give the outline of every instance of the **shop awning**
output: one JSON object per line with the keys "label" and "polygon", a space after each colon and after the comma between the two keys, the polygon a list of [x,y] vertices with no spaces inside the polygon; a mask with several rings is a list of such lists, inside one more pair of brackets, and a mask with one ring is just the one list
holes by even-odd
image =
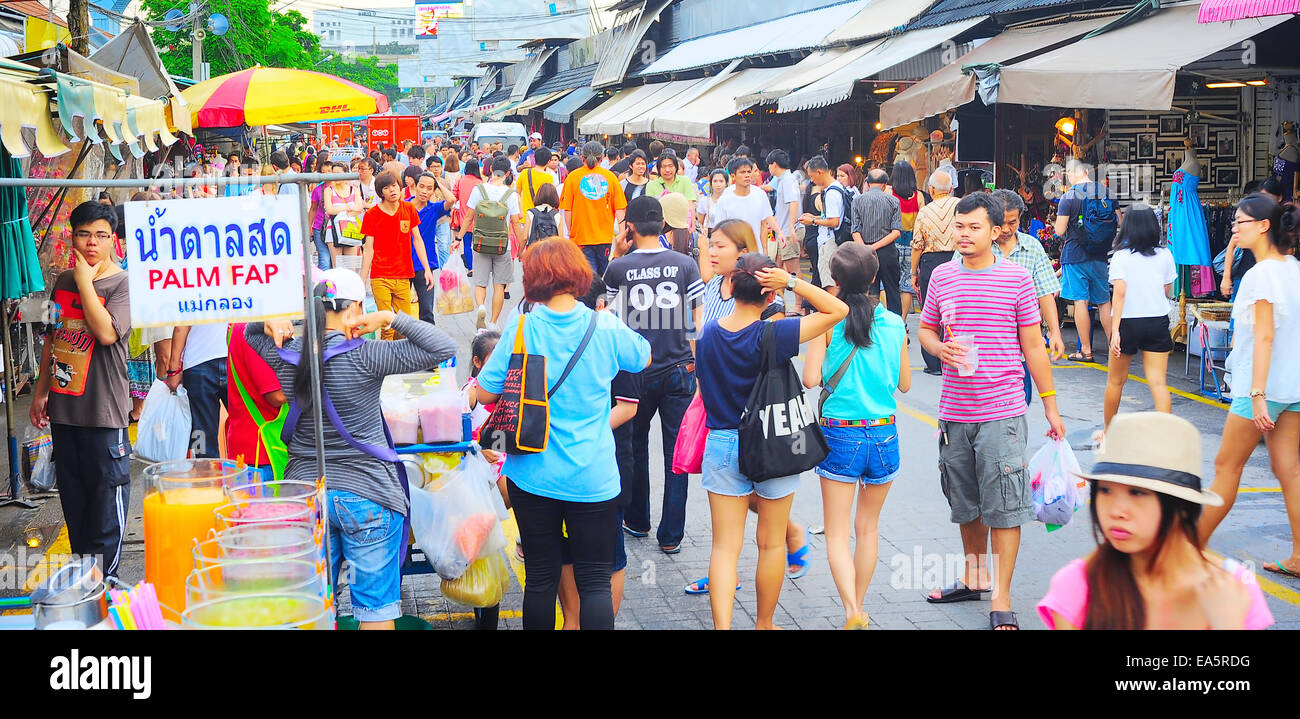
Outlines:
{"label": "shop awning", "polygon": [[737,112],[736,97],[753,93],[756,88],[765,86],[790,68],[750,68],[726,77],[690,101],[655,116],[650,124],[649,131],[678,138],[688,138],[708,141],[711,136],[711,125],[735,116]]}
{"label": "shop awning", "polygon": [[639,7],[618,17],[607,44],[601,54],[599,64],[591,84],[593,88],[599,89],[621,83],[633,56],[650,26],[673,0],[644,0]]}
{"label": "shop awning", "polygon": [[843,47],[817,51],[793,66],[783,69],[782,73],[773,78],[764,86],[753,92],[735,98],[736,111],[757,104],[775,102],[781,98],[828,76],[857,59],[870,50],[874,43],[854,48]]}
{"label": "shop awning", "polygon": [[823,44],[829,46],[852,43],[883,36],[902,28],[932,5],[934,0],[875,0],[866,7],[842,24],[824,40]]}
{"label": "shop awning", "polygon": [[[649,122],[643,118],[652,118],[667,108],[675,107],[687,94],[693,97],[697,87],[710,82],[712,78],[675,81],[643,86],[646,90],[636,97],[614,109],[614,111],[598,119],[595,126],[595,134],[611,135],[649,131]],[[588,126],[589,121],[584,118],[583,127]]]}
{"label": "shop awning", "polygon": [[1060,43],[1077,39],[1108,22],[1111,18],[1096,18],[1050,26],[1008,30],[994,37],[960,58],[882,104],[880,108],[880,120],[882,127],[888,129],[927,118],[964,105],[975,98],[977,81],[973,73],[963,73],[963,67],[972,64],[1007,62],[1026,55],[1051,49]]}
{"label": "shop awning", "polygon": [[623,124],[623,133],[638,134],[651,132],[656,119],[662,117],[695,100],[723,81],[729,79],[742,61],[738,59],[728,64],[724,69],[717,73],[694,81],[682,81],[681,90],[650,105],[643,106],[639,115],[625,120]]}
{"label": "shop awning", "polygon": [[1247,18],[1254,18],[1278,15],[1287,15],[1300,13],[1300,0],[1203,0],[1199,9],[1197,21],[1201,23],[1223,22]]}
{"label": "shop awning", "polygon": [[1197,24],[1197,5],[1160,9],[1144,19],[1103,34],[1087,38],[1050,52],[1001,68],[997,102],[1069,108],[1167,110],[1171,108],[1177,72],[1181,67],[1245,40],[1287,20],[1289,16],[1243,19],[1227,24]]}
{"label": "shop awning", "polygon": [[531,97],[521,101],[508,103],[498,108],[485,113],[482,118],[485,121],[493,121],[509,115],[522,115],[537,107],[558,99],[570,91],[562,90],[557,92],[545,93]]}
{"label": "shop awning", "polygon": [[563,124],[570,122],[573,113],[588,103],[595,97],[596,91],[589,87],[581,87],[574,90],[548,107],[543,113],[543,118],[547,121]]}
{"label": "shop awning", "polygon": [[583,117],[578,128],[579,133],[584,135],[615,134],[622,134],[622,120],[635,117],[637,113],[651,107],[653,99],[658,96],[661,101],[684,89],[686,85],[694,84],[699,81],[681,81],[677,82],[650,84],[621,90]]}
{"label": "shop awning", "polygon": [[[677,72],[720,64],[734,59],[796,51],[821,45],[830,29],[841,27],[851,17],[868,6],[867,0],[857,0],[814,10],[790,15],[776,19],[690,40],[673,47],[647,66],[639,75],[646,76]],[[739,20],[744,12],[731,14]]]}
{"label": "shop awning", "polygon": [[938,27],[912,31],[870,43],[858,58],[822,79],[781,99],[778,108],[778,112],[785,113],[820,107],[844,101],[851,96],[856,82],[873,76],[949,40],[983,20],[983,18],[974,18]]}
{"label": "shop awning", "polygon": [[525,59],[521,64],[511,96],[511,101],[521,101],[525,98],[533,81],[547,60],[559,48],[555,47],[547,47],[539,50]]}

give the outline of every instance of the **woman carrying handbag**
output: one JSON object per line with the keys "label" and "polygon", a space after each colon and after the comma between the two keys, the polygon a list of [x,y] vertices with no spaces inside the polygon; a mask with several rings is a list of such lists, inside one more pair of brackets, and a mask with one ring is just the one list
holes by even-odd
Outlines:
{"label": "woman carrying handbag", "polygon": [[[713,532],[709,572],[711,583],[710,597],[715,629],[730,629],[739,561],[751,493],[758,495],[757,629],[773,629],[775,610],[785,572],[786,531],[794,493],[800,482],[798,463],[809,469],[824,456],[824,443],[804,404],[790,359],[798,354],[800,344],[828,332],[849,313],[847,305],[825,291],[776,267],[768,256],[753,251],[740,257],[730,275],[734,310],[705,327],[697,343],[697,374],[709,430],[702,467],[702,485],[709,494]],[[764,322],[761,316],[775,294],[790,289],[819,311],[807,317]],[[776,421],[777,413],[754,409],[770,400],[773,373],[784,373],[797,418],[784,411],[785,421]],[[745,454],[741,446],[760,445],[763,451]]]}

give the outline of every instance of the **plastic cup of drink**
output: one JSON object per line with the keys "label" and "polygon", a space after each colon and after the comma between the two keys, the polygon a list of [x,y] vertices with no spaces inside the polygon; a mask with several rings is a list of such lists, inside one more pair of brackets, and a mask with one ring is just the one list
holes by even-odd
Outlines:
{"label": "plastic cup of drink", "polygon": [[973,334],[958,334],[953,336],[952,340],[965,348],[965,355],[961,361],[957,366],[959,376],[964,377],[972,376],[977,370],[979,361],[978,352],[978,347],[975,343],[975,338]]}

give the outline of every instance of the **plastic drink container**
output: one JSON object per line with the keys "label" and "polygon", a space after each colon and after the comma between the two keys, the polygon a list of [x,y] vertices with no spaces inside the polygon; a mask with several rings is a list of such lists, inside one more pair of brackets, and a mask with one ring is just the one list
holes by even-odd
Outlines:
{"label": "plastic drink container", "polygon": [[967,349],[965,355],[961,363],[957,365],[959,376],[966,377],[972,376],[976,372],[979,362],[978,347],[975,343],[975,338],[973,334],[965,333],[967,334],[958,334],[953,336],[953,341]]}

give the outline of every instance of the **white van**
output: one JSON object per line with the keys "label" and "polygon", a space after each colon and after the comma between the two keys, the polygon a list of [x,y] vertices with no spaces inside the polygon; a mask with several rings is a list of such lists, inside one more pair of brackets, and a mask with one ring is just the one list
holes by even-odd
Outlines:
{"label": "white van", "polygon": [[501,142],[506,151],[510,145],[518,145],[522,150],[527,148],[527,129],[522,123],[504,122],[486,122],[475,125],[471,131],[470,140],[482,146],[489,143]]}

